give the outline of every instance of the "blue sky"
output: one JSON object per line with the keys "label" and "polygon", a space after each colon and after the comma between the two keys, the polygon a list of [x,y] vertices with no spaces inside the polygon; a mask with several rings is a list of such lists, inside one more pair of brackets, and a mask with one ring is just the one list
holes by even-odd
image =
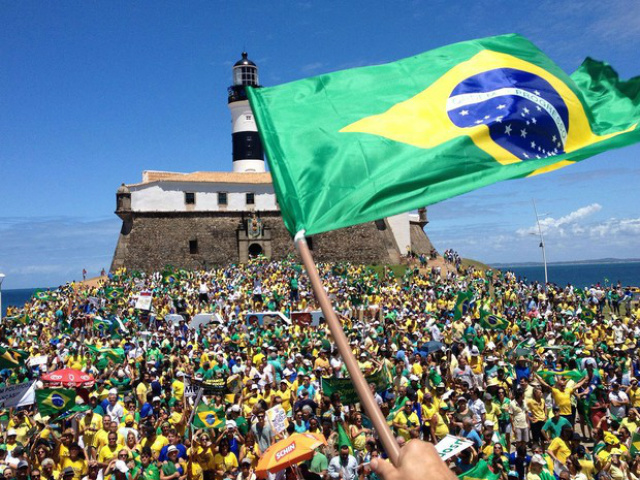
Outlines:
{"label": "blue sky", "polygon": [[[38,2],[26,1],[0,3],[0,201],[0,271],[7,273],[5,288],[52,285],[79,278],[83,267],[93,276],[109,266],[121,224],[114,214],[116,189],[121,182],[136,183],[145,169],[184,171],[231,169],[230,115],[226,103],[226,89],[231,81],[231,66],[245,49],[260,68],[261,84],[268,86],[334,70],[388,62],[457,41],[512,32],[527,36],[569,73],[577,68],[586,55],[610,62],[624,79],[640,74],[640,11],[635,0],[605,2],[544,0],[534,2],[492,1],[285,1],[261,2],[183,1]],[[454,248],[464,256],[488,262],[539,260],[540,252],[530,230],[535,220],[530,199],[535,198],[544,219],[549,260],[638,256],[640,240],[639,146],[632,146],[538,178],[498,184],[430,207],[428,232],[439,249]]]}

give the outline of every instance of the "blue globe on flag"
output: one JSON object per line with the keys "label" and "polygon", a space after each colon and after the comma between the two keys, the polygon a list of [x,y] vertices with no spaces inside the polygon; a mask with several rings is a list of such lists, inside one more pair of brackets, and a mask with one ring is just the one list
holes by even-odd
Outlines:
{"label": "blue globe on flag", "polygon": [[51,397],[51,403],[54,407],[58,408],[62,408],[65,404],[65,400],[64,399],[61,395],[57,394],[53,394]]}
{"label": "blue globe on flag", "polygon": [[563,153],[569,127],[568,122],[568,109],[564,100],[548,81],[530,72],[509,68],[500,68],[483,72],[472,76],[459,83],[452,92],[447,101],[447,112],[452,123],[461,128],[470,128],[485,124],[488,128],[491,140],[521,160],[525,161],[550,157]]}

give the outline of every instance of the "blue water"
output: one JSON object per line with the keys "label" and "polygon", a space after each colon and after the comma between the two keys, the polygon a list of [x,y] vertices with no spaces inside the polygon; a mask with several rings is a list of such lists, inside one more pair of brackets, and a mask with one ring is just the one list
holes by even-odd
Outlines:
{"label": "blue water", "polygon": [[8,306],[17,306],[21,307],[30,299],[36,289],[37,288],[29,288],[25,289],[2,289],[2,316],[6,316],[6,310]]}
{"label": "blue water", "polygon": [[[589,264],[555,265],[548,265],[548,275],[549,281],[561,286],[565,286],[569,283],[578,287],[588,287],[597,283],[610,285],[620,283],[624,286],[640,286],[640,262],[627,263]],[[518,266],[510,267],[502,266],[498,268],[503,271],[512,270],[518,277],[523,277],[530,281],[544,282],[544,266]]]}

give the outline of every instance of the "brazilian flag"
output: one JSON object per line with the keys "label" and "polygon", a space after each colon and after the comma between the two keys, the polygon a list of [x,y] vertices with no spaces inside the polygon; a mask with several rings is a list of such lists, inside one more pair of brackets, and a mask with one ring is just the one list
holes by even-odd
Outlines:
{"label": "brazilian flag", "polygon": [[196,409],[192,424],[194,428],[203,429],[208,429],[210,428],[219,429],[224,427],[226,422],[224,418],[219,418],[214,410],[203,402],[201,402]]}
{"label": "brazilian flag", "polygon": [[461,42],[387,64],[340,71],[266,88],[247,88],[247,93],[269,161],[276,192],[285,225],[292,235],[304,230],[307,236],[404,213],[501,181],[532,176],[562,168],[608,150],[640,142],[640,77],[623,82],[608,64],[587,58],[574,74],[568,75],[526,38],[513,34]]}
{"label": "brazilian flag", "polygon": [[36,390],[36,401],[39,411],[42,416],[54,416],[66,412],[75,406],[75,400],[76,394],[74,390],[70,389],[44,389]]}
{"label": "brazilian flag", "polygon": [[46,302],[57,299],[56,298],[56,296],[49,291],[48,290],[40,289],[36,289],[32,295],[32,298],[34,298],[41,301]]}
{"label": "brazilian flag", "polygon": [[115,300],[123,296],[124,292],[124,289],[122,288],[107,287],[104,291],[106,299],[107,298],[113,300]]}
{"label": "brazilian flag", "polygon": [[107,319],[103,319],[102,317],[96,316],[93,320],[93,328],[100,331],[106,331],[110,329],[112,325],[111,321]]}
{"label": "brazilian flag", "polygon": [[92,354],[98,357],[111,359],[114,363],[119,364],[124,363],[125,359],[125,354],[123,348],[111,348],[107,347],[99,349],[93,345],[87,345],[87,347]]}
{"label": "brazilian flag", "polygon": [[545,382],[549,383],[554,381],[554,376],[561,376],[573,380],[574,382],[578,382],[582,380],[586,375],[586,371],[575,369],[571,370],[558,371],[546,370],[542,370],[537,373]]}
{"label": "brazilian flag", "polygon": [[473,293],[470,291],[465,291],[459,293],[457,297],[456,302],[454,309],[454,319],[459,320],[468,313],[473,299]]}
{"label": "brazilian flag", "polygon": [[500,480],[500,475],[492,472],[489,467],[489,466],[485,460],[480,460],[475,467],[460,475],[457,477],[461,480]]}
{"label": "brazilian flag", "polygon": [[505,330],[509,327],[510,323],[505,319],[497,315],[492,314],[488,314],[481,317],[480,321],[480,325],[484,328],[488,330]]}
{"label": "brazilian flag", "polygon": [[595,318],[595,313],[590,309],[588,308],[582,311],[580,316],[588,325],[592,324]]}
{"label": "brazilian flag", "polygon": [[12,369],[21,367],[25,365],[25,360],[28,358],[29,354],[22,350],[6,347],[0,347],[0,369]]}

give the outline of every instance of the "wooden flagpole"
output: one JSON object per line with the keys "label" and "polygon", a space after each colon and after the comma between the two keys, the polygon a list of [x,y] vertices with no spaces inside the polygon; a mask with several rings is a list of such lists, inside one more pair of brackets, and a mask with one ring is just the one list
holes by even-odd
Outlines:
{"label": "wooden flagpole", "polygon": [[299,252],[308,275],[316,298],[319,303],[339,352],[346,366],[362,405],[377,432],[387,454],[393,464],[398,466],[398,459],[400,451],[399,447],[357,363],[341,324],[333,310],[331,303],[322,284],[319,274],[305,238],[304,229],[295,235],[294,241]]}

